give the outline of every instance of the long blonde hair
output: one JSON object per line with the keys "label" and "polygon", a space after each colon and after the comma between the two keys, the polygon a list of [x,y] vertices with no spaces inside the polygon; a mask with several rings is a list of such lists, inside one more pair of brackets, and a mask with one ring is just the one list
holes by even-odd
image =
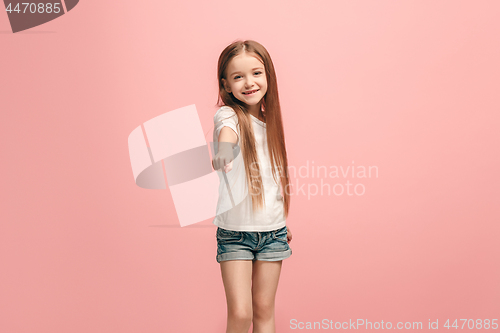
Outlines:
{"label": "long blonde hair", "polygon": [[244,161],[249,191],[251,196],[254,210],[263,206],[264,198],[263,184],[255,144],[255,137],[246,105],[225,90],[222,79],[227,80],[226,71],[231,60],[238,55],[244,53],[254,56],[264,64],[267,82],[267,91],[262,101],[262,105],[266,127],[267,142],[273,177],[277,184],[275,167],[278,166],[282,194],[284,201],[284,214],[287,219],[290,205],[290,196],[287,190],[290,182],[289,178],[287,157],[282,119],[278,93],[277,82],[274,66],[270,56],[266,49],[258,42],[251,40],[238,40],[226,47],[220,55],[218,63],[218,71],[219,93],[217,106],[229,106],[235,111],[240,127],[240,146]]}

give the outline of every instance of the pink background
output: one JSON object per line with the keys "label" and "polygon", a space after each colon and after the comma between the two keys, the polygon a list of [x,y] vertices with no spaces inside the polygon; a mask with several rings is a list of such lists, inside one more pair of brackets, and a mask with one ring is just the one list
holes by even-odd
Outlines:
{"label": "pink background", "polygon": [[[157,115],[195,103],[207,138],[211,138],[217,93],[216,68],[219,52],[235,39],[256,39],[268,49],[276,66],[290,165],[353,166],[378,166],[379,177],[348,180],[366,185],[364,196],[294,195],[287,224],[293,233],[292,256],[284,261],[276,302],[277,332],[290,332],[290,320],[347,322],[363,318],[372,322],[423,322],[425,332],[429,321],[439,320],[440,330],[447,319],[500,319],[500,263],[499,110],[500,44],[498,40],[500,5],[497,1],[223,1],[85,1],[63,17],[27,31],[12,35],[5,11],[0,12],[0,78],[2,175],[0,249],[0,332],[224,332],[226,321],[226,300],[216,256],[215,226],[208,220],[186,228],[180,228],[169,190],[145,190],[134,184],[127,144],[131,130]],[[346,183],[346,179],[325,179],[329,184]],[[319,184],[318,177],[298,181]]]}

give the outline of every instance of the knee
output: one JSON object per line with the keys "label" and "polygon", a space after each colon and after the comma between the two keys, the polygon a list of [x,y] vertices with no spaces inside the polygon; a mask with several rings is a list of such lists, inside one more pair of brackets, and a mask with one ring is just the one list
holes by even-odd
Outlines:
{"label": "knee", "polygon": [[261,300],[254,300],[253,303],[253,317],[259,319],[269,319],[273,317],[274,311],[274,303],[269,301]]}
{"label": "knee", "polygon": [[228,314],[232,321],[236,321],[240,323],[241,324],[247,324],[251,323],[253,315],[252,309],[250,308],[241,307],[237,308],[229,309]]}

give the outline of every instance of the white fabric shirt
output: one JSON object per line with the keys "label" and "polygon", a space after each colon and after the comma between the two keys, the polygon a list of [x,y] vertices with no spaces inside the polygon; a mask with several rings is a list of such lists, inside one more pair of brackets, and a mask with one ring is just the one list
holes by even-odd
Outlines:
{"label": "white fabric shirt", "polygon": [[[238,153],[237,157],[233,160],[233,169],[227,173],[217,170],[220,180],[218,204],[213,224],[224,229],[238,231],[269,231],[281,228],[287,224],[284,215],[284,203],[279,184],[274,181],[272,174],[270,159],[267,144],[266,124],[251,114],[253,128],[260,170],[263,183],[265,203],[264,207],[253,212],[251,196],[249,194],[242,154]],[[241,152],[239,147],[240,139],[240,134],[237,115],[231,107],[223,106],[216,113],[214,117],[213,143],[217,152],[219,134],[223,127],[227,126],[234,130],[238,135],[236,150]],[[279,172],[276,175],[279,182]]]}

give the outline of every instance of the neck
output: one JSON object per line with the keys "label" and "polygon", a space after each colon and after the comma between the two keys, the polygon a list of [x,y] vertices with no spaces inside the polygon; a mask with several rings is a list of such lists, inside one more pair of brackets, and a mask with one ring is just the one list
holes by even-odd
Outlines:
{"label": "neck", "polygon": [[258,105],[254,105],[248,108],[248,112],[255,117],[263,121],[263,114],[261,111],[261,104],[259,103]]}

